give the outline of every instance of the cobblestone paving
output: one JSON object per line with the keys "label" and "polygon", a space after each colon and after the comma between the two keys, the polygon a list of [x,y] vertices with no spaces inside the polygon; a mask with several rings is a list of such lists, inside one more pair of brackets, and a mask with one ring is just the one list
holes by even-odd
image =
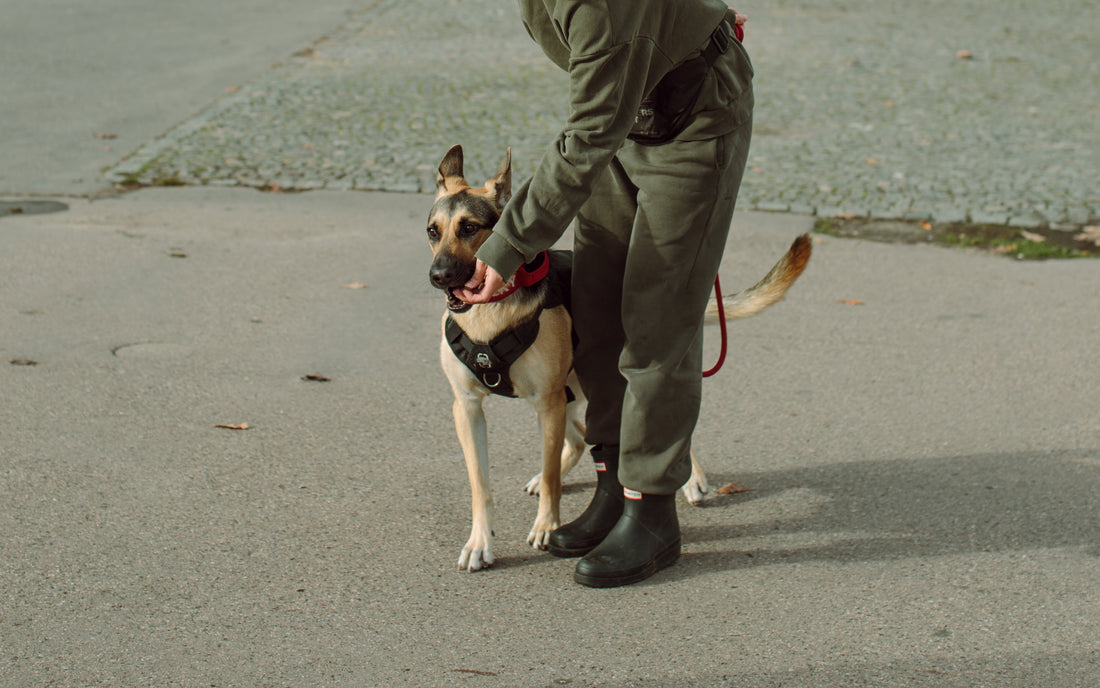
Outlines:
{"label": "cobblestone paving", "polygon": [[[739,207],[810,214],[1063,226],[1093,224],[1100,215],[1100,56],[1094,40],[1099,18],[1094,0],[958,0],[920,4],[893,0],[780,0],[740,7],[750,16],[746,41],[756,69],[757,108],[753,143]],[[116,181],[272,187],[415,191],[432,189],[435,167],[449,144],[464,144],[470,178],[488,177],[510,145],[519,178],[528,174],[565,117],[567,81],[524,33],[514,2],[495,0],[375,0],[345,25],[134,153],[108,173]]]}

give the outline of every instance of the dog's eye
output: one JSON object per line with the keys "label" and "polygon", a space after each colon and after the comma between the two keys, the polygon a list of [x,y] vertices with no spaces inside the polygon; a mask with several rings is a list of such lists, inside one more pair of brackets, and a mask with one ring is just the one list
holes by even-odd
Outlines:
{"label": "dog's eye", "polygon": [[432,224],[427,227],[427,234],[430,240],[435,241],[439,239],[440,235],[439,231],[436,225]]}
{"label": "dog's eye", "polygon": [[461,229],[461,234],[464,236],[471,236],[477,233],[482,229],[480,225],[471,222],[467,222],[462,224]]}

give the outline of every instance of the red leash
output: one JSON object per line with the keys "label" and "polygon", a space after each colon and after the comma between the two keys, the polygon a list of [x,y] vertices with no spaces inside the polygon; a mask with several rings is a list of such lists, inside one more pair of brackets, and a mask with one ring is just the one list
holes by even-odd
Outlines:
{"label": "red leash", "polygon": [[719,357],[714,367],[702,373],[703,378],[712,376],[719,371],[723,364],[727,353],[727,331],[719,277],[716,275],[714,288],[717,302],[719,320],[721,336],[721,345]]}
{"label": "red leash", "polygon": [[[720,370],[724,362],[727,351],[727,328],[725,319],[719,277],[716,275],[714,288],[717,301],[719,322],[721,335],[721,344],[719,357],[714,367],[702,373],[703,378],[712,376]],[[744,36],[744,29],[741,24],[735,23],[733,27],[736,39],[740,42],[743,42]]]}

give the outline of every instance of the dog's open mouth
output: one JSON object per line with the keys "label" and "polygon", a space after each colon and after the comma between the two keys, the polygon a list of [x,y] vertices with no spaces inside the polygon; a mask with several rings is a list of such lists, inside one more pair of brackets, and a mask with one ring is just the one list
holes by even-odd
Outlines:
{"label": "dog's open mouth", "polygon": [[460,299],[455,293],[455,288],[449,288],[445,290],[447,307],[450,312],[459,313],[469,310],[473,305]]}

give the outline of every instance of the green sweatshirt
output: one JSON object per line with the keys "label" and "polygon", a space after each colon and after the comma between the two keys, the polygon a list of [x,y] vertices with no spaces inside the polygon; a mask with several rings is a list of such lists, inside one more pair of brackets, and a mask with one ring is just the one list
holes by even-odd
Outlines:
{"label": "green sweatshirt", "polygon": [[[551,60],[569,74],[570,114],[563,130],[544,153],[532,178],[517,189],[487,241],[481,247],[477,256],[506,278],[559,239],[588,197],[593,184],[618,151],[632,127],[641,100],[674,66],[699,53],[723,18],[735,19],[726,4],[717,0],[519,0],[525,28]],[[752,69],[742,47],[735,41],[729,52],[737,54],[733,59],[720,59],[708,75],[696,106],[693,122],[676,138],[680,140],[703,140],[726,134],[751,117],[751,98],[739,98],[751,90]]]}

